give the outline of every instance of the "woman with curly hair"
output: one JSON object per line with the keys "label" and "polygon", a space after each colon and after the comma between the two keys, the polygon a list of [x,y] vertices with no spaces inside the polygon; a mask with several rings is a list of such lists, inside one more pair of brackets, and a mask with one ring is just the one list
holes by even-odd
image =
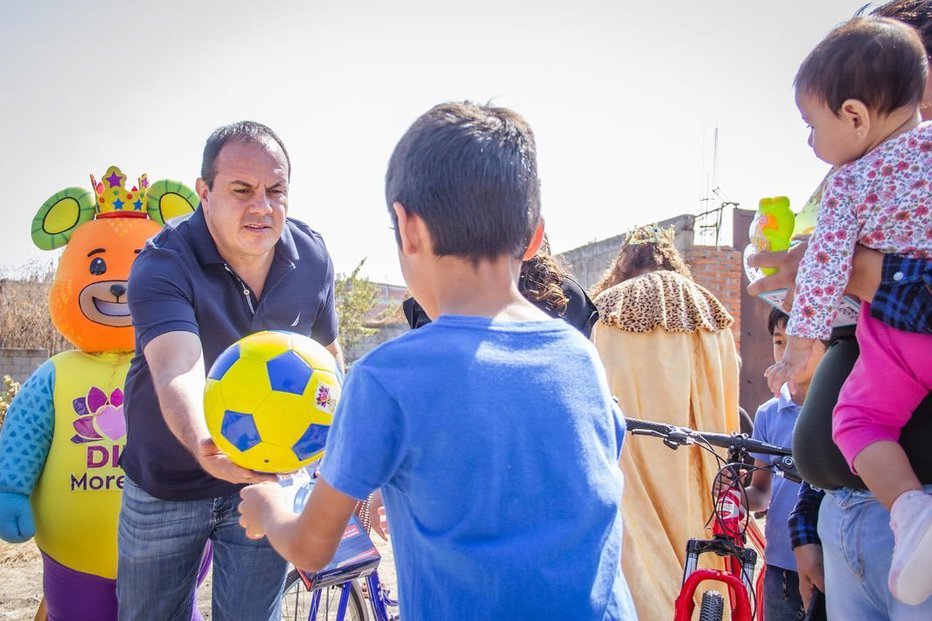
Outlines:
{"label": "woman with curly hair", "polygon": [[[629,232],[614,263],[591,291],[600,316],[590,336],[604,363],[612,392],[618,399],[625,416],[661,421],[707,431],[727,433],[738,429],[738,357],[730,327],[734,320],[714,295],[694,282],[688,266],[675,248],[673,230],[648,226]],[[638,439],[627,444],[620,463],[626,479],[623,507],[625,527],[623,566],[640,619],[672,619],[673,603],[679,591],[687,539],[704,536],[703,526],[712,509],[711,484],[717,469],[713,459],[702,451],[671,451],[660,442]]]}

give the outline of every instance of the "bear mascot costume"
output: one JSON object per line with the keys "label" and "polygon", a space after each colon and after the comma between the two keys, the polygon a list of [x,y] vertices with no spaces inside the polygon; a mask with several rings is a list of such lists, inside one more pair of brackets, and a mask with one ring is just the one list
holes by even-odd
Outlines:
{"label": "bear mascot costume", "polygon": [[124,476],[118,464],[126,433],[122,390],[134,348],[134,336],[127,299],[128,279],[132,263],[149,238],[158,233],[166,219],[193,211],[197,204],[197,195],[179,182],[161,179],[150,186],[144,174],[132,189],[126,189],[126,177],[113,165],[99,182],[91,177],[94,194],[80,188],[68,188],[53,195],[40,208],[32,224],[32,241],[44,251],[64,247],[48,299],[53,324],[77,349],[56,354],[33,373],[12,402],[0,434],[0,539],[20,543],[34,536],[42,555],[44,602],[48,619],[116,620],[117,527]]}

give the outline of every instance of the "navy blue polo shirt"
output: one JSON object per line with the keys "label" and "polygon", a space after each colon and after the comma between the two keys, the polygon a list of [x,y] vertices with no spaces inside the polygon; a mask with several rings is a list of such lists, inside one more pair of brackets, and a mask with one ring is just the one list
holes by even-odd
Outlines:
{"label": "navy blue polo shirt", "polygon": [[132,266],[127,295],[135,331],[135,353],[126,379],[124,408],[127,421],[127,439],[120,462],[127,475],[150,495],[167,500],[189,500],[211,498],[236,492],[242,486],[216,479],[202,470],[192,454],[173,436],[159,408],[151,374],[143,352],[146,345],[160,334],[176,331],[192,332],[200,337],[206,372],[224,349],[245,335],[264,330],[281,329],[304,334],[327,346],[337,338],[338,324],[334,302],[334,277],[332,263],[321,236],[302,222],[287,218],[260,300],[255,298],[223,260],[207,227],[203,211],[200,207],[186,219],[174,222],[149,241]]}

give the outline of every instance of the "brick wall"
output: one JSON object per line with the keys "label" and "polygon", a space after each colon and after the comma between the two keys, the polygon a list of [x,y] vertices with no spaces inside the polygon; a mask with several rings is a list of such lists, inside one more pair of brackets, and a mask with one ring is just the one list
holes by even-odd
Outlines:
{"label": "brick wall", "polygon": [[0,348],[0,376],[9,375],[16,381],[22,383],[27,378],[42,364],[48,359],[48,351],[43,349]]}
{"label": "brick wall", "polygon": [[741,328],[741,314],[742,270],[741,253],[730,247],[693,246],[687,250],[684,258],[691,268],[695,282],[710,290],[722,303],[735,319],[732,329],[739,352],[740,350]]}

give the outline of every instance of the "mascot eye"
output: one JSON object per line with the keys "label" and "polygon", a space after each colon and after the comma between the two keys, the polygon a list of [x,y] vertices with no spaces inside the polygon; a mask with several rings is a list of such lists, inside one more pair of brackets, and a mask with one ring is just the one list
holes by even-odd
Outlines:
{"label": "mascot eye", "polygon": [[93,259],[90,265],[89,270],[92,275],[101,275],[107,272],[107,267],[106,263],[103,258],[98,257],[98,258]]}

